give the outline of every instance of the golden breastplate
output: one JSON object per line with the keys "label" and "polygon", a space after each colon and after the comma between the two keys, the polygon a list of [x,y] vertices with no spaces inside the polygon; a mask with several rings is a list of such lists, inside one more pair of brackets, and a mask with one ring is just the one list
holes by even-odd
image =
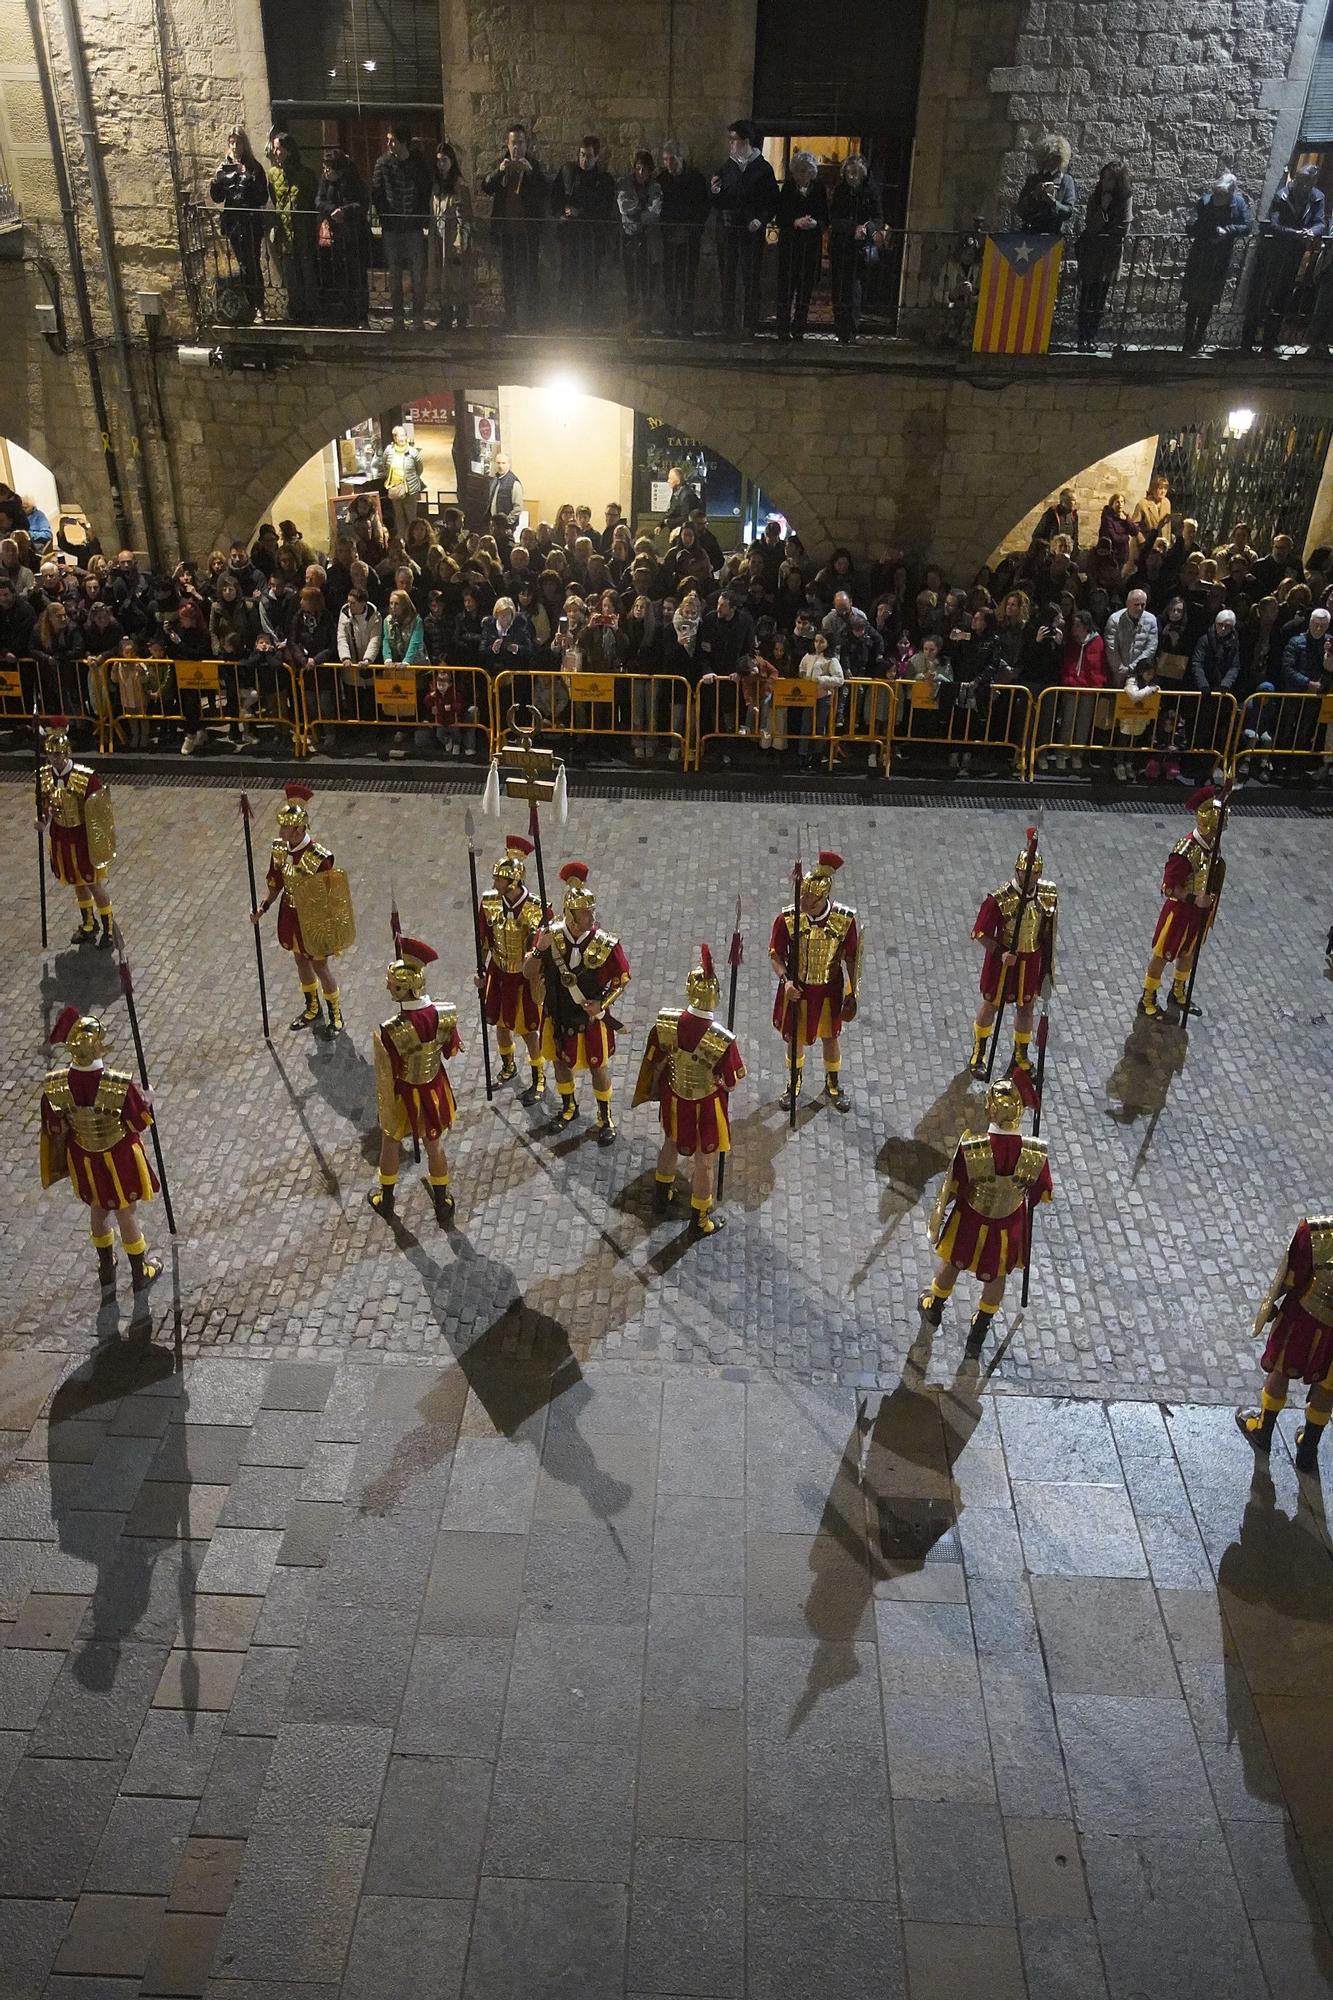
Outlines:
{"label": "golden breastplate", "polygon": [[[797,983],[803,986],[820,986],[829,984],[850,928],[852,912],[835,903],[824,917],[814,921],[802,911],[799,921],[800,929],[797,959]],[[789,938],[791,932],[792,910],[784,911]]]}
{"label": "golden breastplate", "polygon": [[66,830],[76,829],[83,824],[83,806],[91,773],[86,767],[74,766],[62,779],[48,764],[42,770],[42,796],[44,809],[54,824]]}
{"label": "golden breastplate", "polygon": [[53,1109],[67,1121],[73,1141],[85,1152],[102,1154],[108,1152],[126,1136],[122,1115],[131,1079],[122,1073],[103,1071],[93,1103],[85,1108],[75,1103],[67,1071],[57,1071],[47,1078],[45,1094]]}
{"label": "golden breastplate", "polygon": [[281,873],[283,881],[283,894],[290,901],[294,882],[299,878],[313,876],[321,873],[323,861],[332,859],[331,851],[313,841],[296,855],[283,841],[273,843],[272,861]]}
{"label": "golden breastplate", "polygon": [[1307,1217],[1314,1270],[1313,1277],[1299,1300],[1304,1309],[1322,1325],[1333,1326],[1333,1217]]}
{"label": "golden breastplate", "polygon": [[499,969],[507,973],[515,973],[521,970],[524,957],[540,924],[540,906],[535,898],[525,896],[516,906],[509,906],[499,894],[489,892],[481,897],[481,906],[486,925],[492,959]]}
{"label": "golden breastplate", "polygon": [[442,1065],[444,1049],[452,1040],[456,1027],[456,1012],[452,1009],[440,1009],[438,1015],[436,1029],[431,1037],[423,1043],[409,1019],[399,1016],[384,1025],[384,1032],[392,1044],[400,1063],[399,1080],[413,1086],[422,1087],[434,1081]]}
{"label": "golden breastplate", "polygon": [[1194,897],[1207,892],[1210,858],[1209,851],[1190,833],[1176,843],[1171,850],[1172,854],[1184,857],[1189,863],[1191,870],[1189,883],[1177,893],[1183,897]]}
{"label": "golden breastplate", "polygon": [[1022,953],[1032,953],[1040,948],[1044,931],[1055,912],[1056,902],[1055,884],[1038,883],[1033,895],[1024,908],[1015,939],[1014,927],[1023,898],[1021,889],[1011,883],[997,893],[996,900],[999,906],[1004,926],[1000,947]]}
{"label": "golden breastplate", "polygon": [[714,1025],[707,1028],[693,1052],[680,1047],[678,1036],[679,1017],[670,1011],[659,1014],[656,1026],[659,1046],[667,1056],[667,1072],[671,1090],[680,1099],[691,1102],[702,1102],[717,1090],[716,1065],[725,1055],[730,1037]]}
{"label": "golden breastplate", "polygon": [[1016,1212],[1039,1177],[1046,1158],[1046,1149],[1042,1142],[1024,1139],[1014,1172],[1006,1175],[997,1173],[989,1136],[965,1138],[961,1143],[968,1184],[964,1199],[974,1211],[989,1220],[1004,1220]]}

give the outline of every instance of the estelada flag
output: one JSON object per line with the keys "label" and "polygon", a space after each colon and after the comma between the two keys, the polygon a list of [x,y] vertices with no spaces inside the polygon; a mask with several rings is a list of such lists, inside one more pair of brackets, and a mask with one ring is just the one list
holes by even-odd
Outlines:
{"label": "estelada flag", "polygon": [[1017,231],[988,236],[985,241],[972,344],[973,352],[1035,355],[1047,352],[1060,272],[1063,244],[1058,236]]}

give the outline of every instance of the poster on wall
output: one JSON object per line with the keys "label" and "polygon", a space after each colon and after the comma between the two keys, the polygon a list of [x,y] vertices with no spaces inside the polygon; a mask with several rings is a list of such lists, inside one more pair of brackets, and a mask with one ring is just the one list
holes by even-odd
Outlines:
{"label": "poster on wall", "polygon": [[443,391],[436,394],[418,399],[408,406],[408,414],[413,425],[451,425],[454,420],[454,399],[451,391]]}
{"label": "poster on wall", "polygon": [[467,434],[470,446],[469,468],[476,475],[489,475],[493,456],[500,448],[500,429],[498,405],[468,400],[467,407]]}

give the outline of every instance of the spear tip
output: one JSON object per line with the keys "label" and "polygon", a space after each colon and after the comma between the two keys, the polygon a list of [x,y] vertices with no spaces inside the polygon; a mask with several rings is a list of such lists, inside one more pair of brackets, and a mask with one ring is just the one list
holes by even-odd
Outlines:
{"label": "spear tip", "polygon": [[470,846],[475,841],[475,820],[470,806],[465,812],[465,833]]}

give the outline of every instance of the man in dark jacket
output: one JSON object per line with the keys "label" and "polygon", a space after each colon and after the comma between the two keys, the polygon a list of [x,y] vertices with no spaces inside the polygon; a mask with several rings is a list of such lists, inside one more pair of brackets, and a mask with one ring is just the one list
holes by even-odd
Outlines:
{"label": "man in dark jacket", "polygon": [[401,331],[404,323],[403,275],[410,275],[414,328],[424,330],[426,226],[430,213],[430,174],[425,162],[413,151],[410,128],[401,124],[393,126],[387,134],[387,149],[374,164],[371,196],[380,220],[394,328]]}
{"label": "man in dark jacket", "polygon": [[600,267],[616,211],[615,179],[600,163],[600,140],[591,134],[580,139],[576,158],[563,164],[553,180],[551,201],[561,253],[559,303],[561,317],[566,323],[588,325],[598,315]]}
{"label": "man in dark jacket", "polygon": [[1225,289],[1235,242],[1249,232],[1251,220],[1249,207],[1231,172],[1220,173],[1211,188],[1200,194],[1184,232],[1191,239],[1181,286],[1185,309],[1184,352],[1195,353],[1203,346],[1210,317]]}
{"label": "man in dark jacket", "polygon": [[766,226],[776,213],[778,187],[772,168],[757,147],[757,130],[748,120],[739,120],[728,126],[728,157],[711,182],[711,192],[719,220],[719,261],[723,332],[732,336],[738,331],[736,288],[741,290],[741,328],[751,336],[756,330],[759,312],[762,262]]}
{"label": "man in dark jacket", "polygon": [[669,536],[684,525],[701,505],[700,496],[696,488],[688,480],[683,467],[673,464],[668,470],[667,483],[670,490],[667,509],[663,519],[663,526]]}
{"label": "man in dark jacket", "polygon": [[1261,232],[1247,295],[1241,347],[1252,353],[1261,331],[1265,352],[1275,348],[1307,251],[1325,232],[1325,200],[1316,180],[1318,165],[1309,161],[1290,174],[1274,196]]}
{"label": "man in dark jacket", "polygon": [[540,235],[548,207],[546,178],[536,158],[529,153],[526,128],[517,122],[507,129],[505,153],[481,182],[481,191],[492,198],[492,234],[500,241],[505,331],[521,326],[529,328],[535,324],[540,307]]}
{"label": "man in dark jacket", "polygon": [[702,174],[689,165],[679,141],[667,140],[662,147],[658,180],[661,190],[660,233],[663,259],[662,276],[667,335],[687,339],[693,336],[697,274],[703,232],[709,212],[709,191]]}

